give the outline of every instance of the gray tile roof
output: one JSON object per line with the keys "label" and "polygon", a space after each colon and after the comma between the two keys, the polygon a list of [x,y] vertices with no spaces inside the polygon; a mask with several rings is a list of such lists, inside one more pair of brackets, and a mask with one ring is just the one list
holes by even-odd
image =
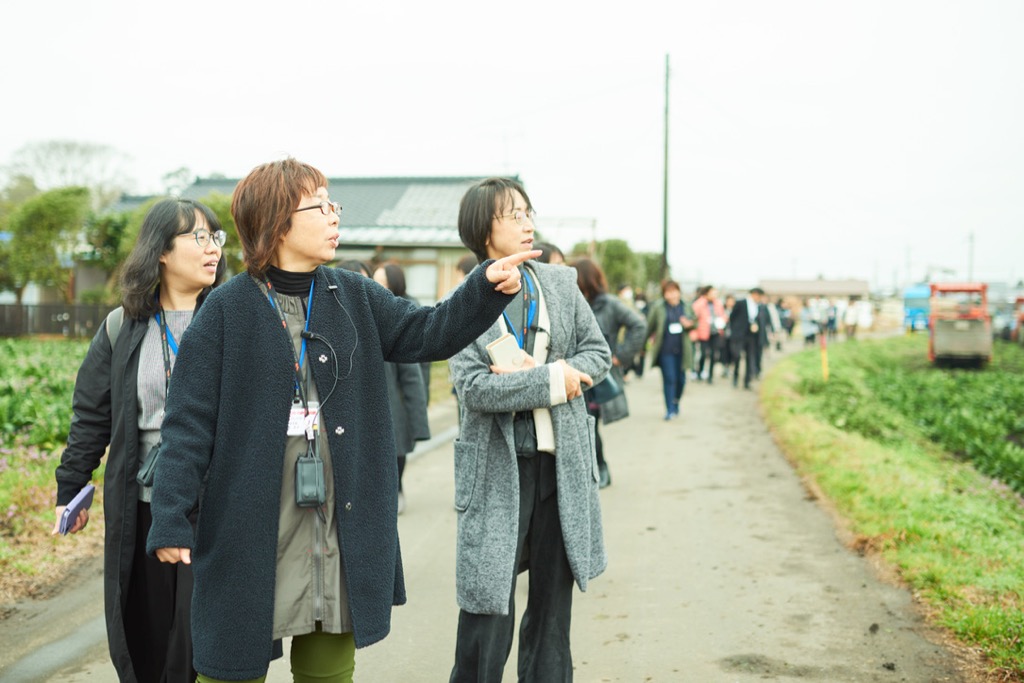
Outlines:
{"label": "gray tile roof", "polygon": [[[387,177],[365,178],[328,178],[329,188],[332,199],[342,204],[340,246],[462,246],[456,228],[459,202],[468,187],[484,177]],[[240,179],[234,178],[200,178],[181,193],[184,198],[200,199],[214,191],[230,196]]]}
{"label": "gray tile roof", "polygon": [[868,296],[870,289],[868,280],[852,279],[820,279],[761,279],[759,285],[769,296],[782,295],[811,296]]}
{"label": "gray tile roof", "polygon": [[121,196],[116,202],[105,210],[109,213],[121,213],[133,211],[149,201],[160,195],[126,195]]}

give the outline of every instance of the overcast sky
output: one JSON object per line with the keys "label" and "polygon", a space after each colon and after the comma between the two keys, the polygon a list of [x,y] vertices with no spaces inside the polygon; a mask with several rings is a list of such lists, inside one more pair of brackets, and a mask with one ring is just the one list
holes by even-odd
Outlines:
{"label": "overcast sky", "polygon": [[635,250],[661,251],[666,53],[670,56],[668,211],[670,261],[675,277],[734,286],[754,285],[760,278],[856,277],[884,287],[923,276],[928,266],[955,270],[949,277],[1005,281],[1024,277],[1024,2],[1007,1],[705,2],[395,2],[139,2],[60,0],[0,4],[0,83],[3,93],[0,165],[32,140],[69,139],[110,145],[130,156],[136,192],[161,192],[161,175],[184,166],[199,174],[243,175],[258,163],[291,154],[334,176],[519,174],[538,212],[538,227],[565,249],[588,236],[625,238]]}

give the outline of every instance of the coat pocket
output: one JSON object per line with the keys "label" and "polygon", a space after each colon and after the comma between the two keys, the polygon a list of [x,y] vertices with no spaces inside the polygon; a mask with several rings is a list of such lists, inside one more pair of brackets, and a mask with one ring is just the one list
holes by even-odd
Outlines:
{"label": "coat pocket", "polygon": [[455,440],[454,446],[455,492],[455,499],[454,504],[457,511],[463,512],[468,509],[472,501],[474,489],[476,484],[478,463],[476,444],[463,441]]}
{"label": "coat pocket", "polygon": [[599,469],[597,460],[596,445],[596,419],[592,416],[588,414],[586,417],[586,438],[583,443],[589,444],[589,452],[591,468],[591,477],[594,483],[599,482]]}

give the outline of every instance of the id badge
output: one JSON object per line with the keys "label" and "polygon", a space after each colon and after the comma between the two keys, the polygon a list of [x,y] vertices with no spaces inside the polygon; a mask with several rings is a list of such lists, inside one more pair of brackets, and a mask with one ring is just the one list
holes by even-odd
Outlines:
{"label": "id badge", "polygon": [[308,414],[301,401],[297,401],[292,404],[289,415],[287,434],[289,436],[302,436],[307,435],[307,430],[310,430],[310,434],[314,431],[318,430],[318,419],[319,401],[308,401]]}
{"label": "id badge", "polygon": [[668,332],[671,334],[682,334],[683,330],[682,324],[678,322],[668,324]]}

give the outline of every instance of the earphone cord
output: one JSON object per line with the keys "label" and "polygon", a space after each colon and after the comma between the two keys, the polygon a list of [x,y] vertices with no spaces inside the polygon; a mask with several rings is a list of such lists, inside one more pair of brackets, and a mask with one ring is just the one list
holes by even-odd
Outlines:
{"label": "earphone cord", "polygon": [[349,366],[346,375],[342,379],[346,379],[352,374],[354,355],[358,347],[358,336],[355,324],[351,316],[340,300],[338,296],[335,288],[329,288],[336,301],[347,317],[353,329],[354,345],[349,358]]}
{"label": "earphone cord", "polygon": [[346,379],[350,376],[353,369],[354,355],[358,347],[358,337],[353,319],[347,310],[341,302],[334,288],[329,287],[336,301],[347,317],[353,329],[354,344],[349,359],[349,364],[347,372],[344,377],[339,377],[340,365],[335,351],[327,339],[318,335],[317,338],[327,346],[331,353],[334,369],[332,373],[334,379],[334,383],[325,398],[321,401],[320,410],[323,410],[323,407],[334,393],[339,381]]}

